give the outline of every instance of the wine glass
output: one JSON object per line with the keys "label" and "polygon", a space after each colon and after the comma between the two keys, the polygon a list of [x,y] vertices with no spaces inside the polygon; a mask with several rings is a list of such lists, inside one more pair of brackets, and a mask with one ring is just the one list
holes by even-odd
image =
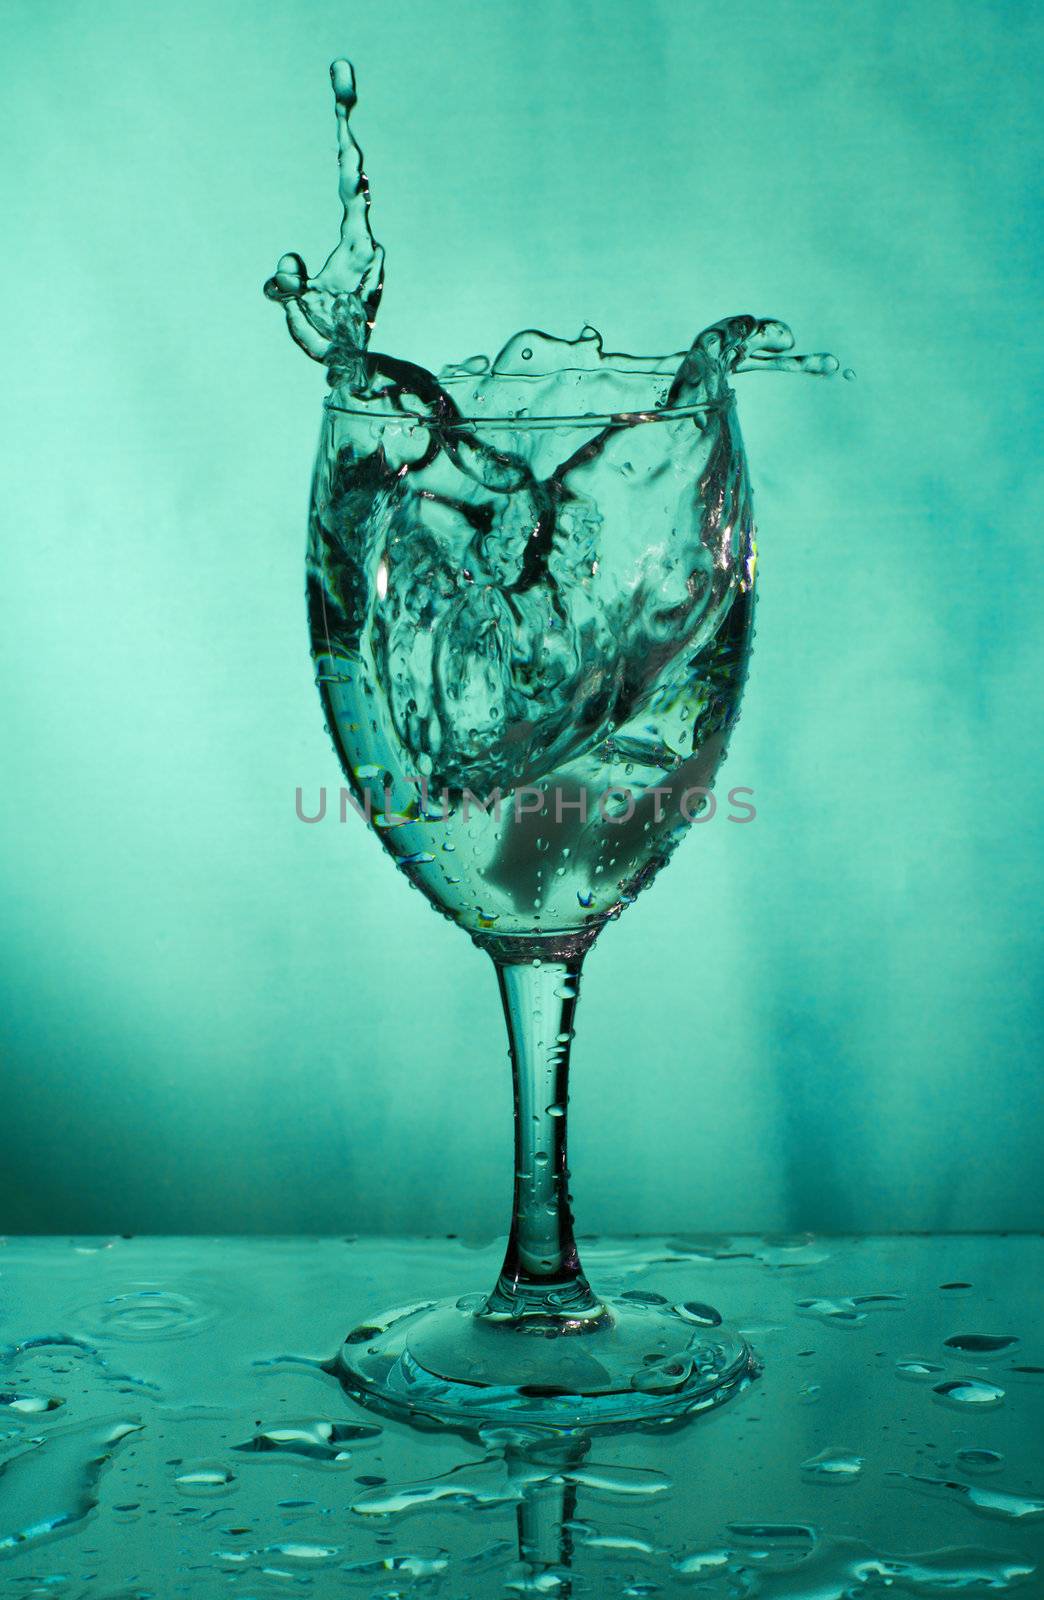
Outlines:
{"label": "wine glass", "polygon": [[574,1240],[566,1157],[569,1054],[583,958],[599,934],[650,883],[702,809],[739,707],[752,628],[754,537],[746,464],[730,390],[691,404],[649,405],[650,368],[619,357],[610,376],[615,408],[602,414],[540,411],[543,370],[483,377],[481,414],[461,409],[475,388],[472,374],[443,375],[434,401],[393,384],[364,400],[327,400],[313,485],[307,580],[312,647],[326,717],[347,781],[342,801],[367,820],[400,871],[493,958],[506,1018],[514,1080],[515,1141],[514,1203],[505,1261],[491,1293],[393,1309],[351,1331],[340,1355],[340,1378],[364,1398],[450,1420],[612,1424],[690,1411],[722,1400],[754,1370],[750,1348],[709,1306],[638,1293],[607,1299],[589,1285]]}
{"label": "wine glass", "polygon": [[350,1332],[335,1366],[342,1383],[366,1402],[468,1429],[515,1423],[570,1429],[630,1425],[704,1409],[732,1395],[757,1369],[749,1345],[706,1304],[639,1292],[600,1297],[583,1272],[574,1238],[566,1155],[569,1056],[582,964],[594,940],[656,876],[705,805],[740,703],[750,645],[755,570],[754,517],[730,374],[759,367],[827,374],[839,367],[831,354],[797,355],[785,324],[740,315],[709,326],[673,357],[636,357],[607,352],[593,327],[571,342],[529,329],[513,336],[493,361],[477,356],[438,373],[369,348],[384,283],[384,252],[369,227],[369,189],[350,122],[357,91],[349,62],[331,66],[338,130],[341,240],[314,279],[298,254],[283,255],[264,292],[283,306],[294,342],[327,368],[329,384],[311,498],[308,597],[312,650],[328,725],[346,778],[341,811],[358,810],[406,878],[493,958],[507,1023],[516,1108],[514,1202],[505,1261],[492,1291],[385,1311]]}

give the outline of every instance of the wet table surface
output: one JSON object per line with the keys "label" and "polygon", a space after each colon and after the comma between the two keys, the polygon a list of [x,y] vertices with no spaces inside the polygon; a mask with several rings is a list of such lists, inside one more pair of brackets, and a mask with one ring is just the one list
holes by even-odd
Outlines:
{"label": "wet table surface", "polygon": [[469,1248],[454,1240],[10,1239],[0,1244],[0,1597],[130,1600],[134,1597],[373,1596],[695,1596],[697,1600],[860,1600],[875,1596],[1044,1596],[1044,1316],[1041,1239],[1026,1236],[823,1239],[684,1238],[587,1243],[584,1261],[598,1288],[712,1302],[750,1337],[765,1366],[759,1379],[723,1407],[675,1427],[538,1444],[504,1430],[482,1439],[422,1429],[365,1412],[323,1368],[350,1327],[381,1308],[489,1287],[500,1261],[496,1246]]}

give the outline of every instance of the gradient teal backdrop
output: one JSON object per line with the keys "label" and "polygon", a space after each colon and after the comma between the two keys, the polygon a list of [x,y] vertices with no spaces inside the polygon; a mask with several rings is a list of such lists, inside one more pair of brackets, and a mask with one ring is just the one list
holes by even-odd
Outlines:
{"label": "gradient teal backdrop", "polygon": [[338,224],[328,60],[354,59],[376,230],[389,252],[379,345],[430,365],[495,346],[525,323],[572,336],[589,319],[616,348],[674,350],[711,319],[744,310],[786,318],[805,349],[831,348],[859,373],[855,384],[756,374],[737,380],[759,511],[763,583],[747,704],[722,781],[754,788],[755,824],[707,823],[589,959],[574,1070],[573,1169],[581,1229],[1021,1229],[1042,1223],[1040,1092],[1040,709],[1039,226],[1028,201],[1040,157],[1041,10],[1018,1],[504,0],[338,4],[301,0],[186,0],[171,8],[111,0],[8,0],[3,351],[4,978],[0,1227],[13,1231],[496,1231],[509,1200],[510,1100],[505,1047],[489,963],[400,880],[358,820],[302,826],[293,799],[340,782],[312,683],[302,602],[305,510],[324,376],[292,347],[260,284],[286,248],[318,265]]}

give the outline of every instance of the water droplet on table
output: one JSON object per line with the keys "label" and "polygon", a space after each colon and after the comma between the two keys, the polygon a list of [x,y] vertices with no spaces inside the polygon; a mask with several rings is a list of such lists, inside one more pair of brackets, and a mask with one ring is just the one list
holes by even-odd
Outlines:
{"label": "water droplet on table", "polygon": [[800,1470],[806,1481],[824,1484],[845,1484],[854,1482],[862,1472],[864,1465],[864,1458],[851,1452],[827,1449],[802,1463]]}
{"label": "water droplet on table", "polygon": [[965,1353],[987,1355],[997,1354],[1008,1350],[1020,1342],[1015,1335],[994,1335],[978,1333],[954,1334],[944,1340],[945,1347]]}
{"label": "water droplet on table", "polygon": [[998,1407],[1004,1400],[1004,1390],[998,1386],[975,1378],[958,1378],[944,1381],[934,1386],[932,1393],[943,1403],[958,1408],[988,1409]]}

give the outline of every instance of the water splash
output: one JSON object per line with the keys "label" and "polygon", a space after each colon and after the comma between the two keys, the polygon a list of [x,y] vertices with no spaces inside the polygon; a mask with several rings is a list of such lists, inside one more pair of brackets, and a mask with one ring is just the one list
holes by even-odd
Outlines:
{"label": "water splash", "polygon": [[363,169],[362,152],[352,134],[348,120],[356,101],[354,73],[348,61],[338,60],[330,68],[337,117],[339,189],[343,212],[339,241],[317,277],[310,280],[304,261],[295,252],[283,256],[265,287],[264,294],[282,304],[291,336],[309,356],[328,365],[334,382],[343,376],[350,386],[357,371],[357,357],[366,349],[383,288],[384,251],[374,240],[369,224],[369,189]]}
{"label": "water splash", "polygon": [[[705,327],[674,353],[648,357],[607,350],[593,326],[566,340],[532,328],[511,336],[495,357],[472,356],[437,373],[373,348],[372,335],[384,280],[384,252],[373,235],[362,155],[349,126],[357,96],[351,67],[333,64],[343,218],[339,244],[314,279],[297,253],[282,257],[264,292],[283,307],[293,340],[326,368],[331,391],[314,483],[308,599],[317,682],[352,794],[409,880],[479,940],[546,931],[567,935],[615,919],[654,878],[707,800],[736,718],[749,653],[756,555],[750,491],[729,382],[735,373],[770,370],[829,376],[839,365],[830,354],[797,354],[792,333],[779,319],[740,314]],[[586,818],[597,796],[626,780],[636,796],[632,814]],[[543,822],[486,812],[493,796],[534,794]],[[561,866],[544,872],[529,841],[536,827],[560,845]],[[447,805],[442,818],[415,789],[420,782]],[[569,797],[569,817],[550,802],[551,789]],[[702,797],[690,812],[679,803],[689,790]]]}
{"label": "water splash", "polygon": [[[650,375],[661,409],[691,405],[721,395],[728,373],[770,369],[831,377],[840,365],[830,353],[795,354],[792,330],[778,320],[735,315],[700,331],[688,349],[668,356],[636,357],[604,351],[599,331],[586,324],[575,340],[558,338],[533,328],[514,334],[493,360],[481,354],[442,367],[438,379],[418,366],[387,356],[366,357],[384,285],[385,255],[370,226],[370,192],[361,150],[349,124],[357,99],[354,69],[347,60],[337,59],[330,68],[337,121],[339,192],[343,210],[339,241],[314,279],[298,252],[285,254],[264,286],[265,295],[282,306],[292,338],[313,359],[327,366],[331,387],[347,398],[382,397],[390,404],[408,411],[407,400],[417,402],[416,416],[429,419],[433,411],[455,421],[463,408],[478,412],[495,397],[511,417],[556,414],[561,407],[544,403],[565,393],[565,374],[571,391],[582,390],[583,404],[576,400],[577,414],[616,413],[614,376],[622,370]],[[494,460],[480,450],[479,473],[500,477],[499,488],[517,488],[515,464]],[[451,399],[445,385],[464,383],[457,400]],[[519,380],[517,389],[493,383],[504,378]]]}

